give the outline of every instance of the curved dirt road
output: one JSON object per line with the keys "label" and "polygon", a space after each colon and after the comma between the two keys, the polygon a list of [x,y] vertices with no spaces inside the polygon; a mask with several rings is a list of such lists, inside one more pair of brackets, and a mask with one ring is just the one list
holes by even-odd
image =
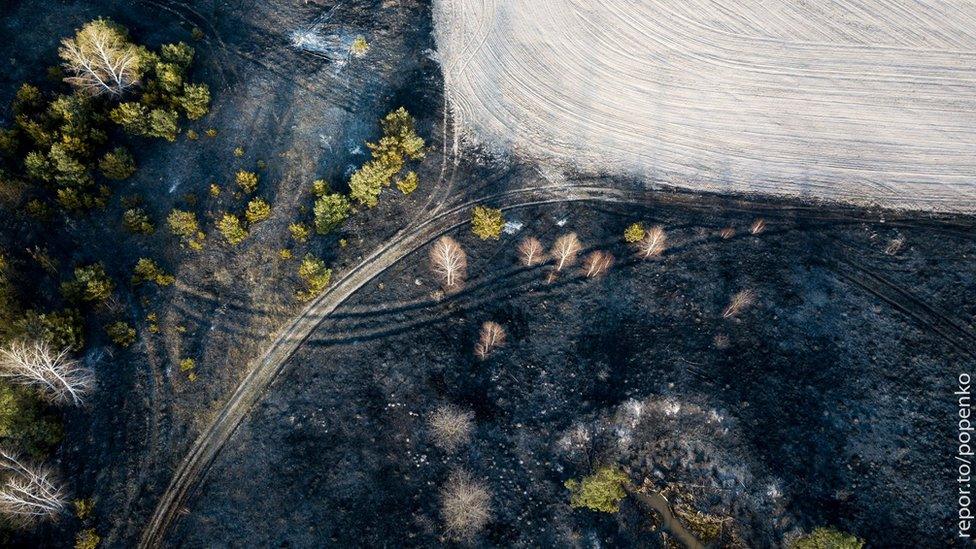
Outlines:
{"label": "curved dirt road", "polygon": [[286,362],[324,319],[361,287],[403,258],[442,234],[467,223],[470,207],[487,202],[504,210],[548,203],[581,201],[630,202],[637,200],[644,194],[600,187],[549,185],[541,187],[513,190],[494,194],[449,208],[391,239],[389,243],[375,251],[337,283],[311,303],[287,325],[229,398],[219,416],[198,438],[187,455],[179,465],[169,486],[161,498],[140,542],[141,547],[161,547],[166,532],[189,493],[250,410],[281,371]]}

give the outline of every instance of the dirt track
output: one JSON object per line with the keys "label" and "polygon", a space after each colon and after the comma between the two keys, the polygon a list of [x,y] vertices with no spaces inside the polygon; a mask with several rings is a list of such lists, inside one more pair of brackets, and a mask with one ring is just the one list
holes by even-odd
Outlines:
{"label": "dirt track", "polygon": [[976,194],[972,179],[976,164],[976,7],[968,1],[942,0],[868,2],[861,0],[812,5],[787,1],[629,0],[514,2],[487,0],[437,0],[434,5],[438,47],[455,115],[468,136],[494,147],[595,172],[638,175],[700,190],[788,195],[898,208],[968,212],[976,211]]}

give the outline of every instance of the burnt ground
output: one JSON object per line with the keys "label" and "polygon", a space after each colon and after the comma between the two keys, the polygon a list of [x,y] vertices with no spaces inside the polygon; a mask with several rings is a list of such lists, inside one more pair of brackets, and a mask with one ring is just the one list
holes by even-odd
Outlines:
{"label": "burnt ground", "polygon": [[[171,532],[170,543],[179,546],[361,546],[432,545],[441,541],[436,492],[452,468],[464,467],[488,484],[494,495],[494,520],[477,543],[496,546],[657,545],[643,515],[627,508],[618,518],[569,508],[563,481],[584,474],[593,460],[621,460],[634,474],[663,482],[707,478],[731,490],[724,509],[740,523],[740,533],[751,546],[773,546],[800,530],[828,524],[856,533],[879,547],[951,544],[955,494],[953,453],[955,376],[974,367],[971,335],[976,306],[970,297],[976,285],[975,243],[970,219],[955,224],[851,210],[783,205],[759,237],[747,233],[756,209],[776,212],[776,205],[751,206],[707,196],[692,208],[663,196],[641,206],[578,204],[514,210],[508,217],[526,223],[520,234],[482,243],[463,228],[456,236],[469,251],[470,278],[465,291],[438,300],[423,249],[372,282],[319,327],[233,438]],[[688,417],[679,430],[658,421],[637,429],[660,428],[658,448],[679,446],[691,437],[706,449],[694,456],[650,455],[592,441],[585,460],[568,440],[579,426],[589,428],[629,407],[634,399],[649,409],[666,401],[705,411]],[[574,271],[547,285],[544,266],[528,269],[516,265],[514,246],[522,235],[536,235],[546,243],[572,229],[589,249],[611,249],[619,263],[607,277],[589,281]],[[477,425],[471,444],[452,457],[432,446],[425,418],[436,405],[449,402],[474,411]],[[661,261],[636,261],[618,235],[635,219],[667,226],[672,245]],[[495,319],[509,329],[508,345],[484,363],[471,353],[481,322]],[[743,287],[756,290],[758,303],[735,320],[720,318],[730,295]],[[906,243],[894,256],[883,251],[897,237]],[[738,230],[730,240],[717,235],[727,225]],[[718,428],[695,417],[723,417]]]}
{"label": "burnt ground", "polygon": [[[855,532],[878,546],[939,544],[950,541],[954,500],[954,381],[959,371],[971,369],[976,286],[972,219],[945,220],[788,203],[746,204],[731,199],[662,193],[642,206],[580,204],[516,210],[507,215],[526,224],[521,234],[486,243],[472,240],[465,227],[457,236],[469,251],[471,277],[465,292],[438,301],[423,249],[369,284],[319,328],[229,443],[169,534],[171,546],[432,545],[441,538],[435,493],[450,470],[461,465],[490,485],[495,518],[479,543],[497,545],[656,544],[645,515],[628,506],[618,518],[569,509],[562,481],[585,473],[594,460],[620,461],[638,476],[661,480],[715,479],[730,495],[703,498],[738,519],[744,537],[755,546],[775,544],[797,529],[830,524]],[[280,262],[289,223],[310,218],[310,182],[324,176],[341,189],[350,170],[365,159],[356,146],[378,134],[377,119],[402,104],[415,115],[433,150],[420,169],[422,188],[409,198],[386,192],[378,208],[356,215],[337,233],[295,249],[296,259],[308,249],[326,258],[339,276],[414,218],[421,218],[439,168],[441,90],[425,1],[276,2],[211,0],[67,1],[42,4],[21,0],[0,6],[0,33],[8,69],[0,73],[0,98],[5,104],[22,80],[36,80],[56,57],[56,40],[96,16],[111,16],[148,45],[186,39],[198,50],[193,77],[212,85],[213,113],[186,128],[219,130],[217,139],[129,142],[141,169],[118,187],[108,210],[58,225],[51,249],[66,274],[74,264],[102,260],[117,281],[126,281],[138,257],[152,257],[177,276],[177,286],[162,290],[120,288],[118,302],[89,320],[89,356],[102,385],[88,410],[67,412],[66,440],[53,461],[75,496],[95,498],[94,526],[108,547],[134,546],[178,462],[276,331],[301,305],[292,299],[297,261]],[[542,268],[526,270],[514,264],[514,243],[525,233],[550,241],[568,229],[577,231],[587,246],[612,250],[620,261],[609,277],[589,282],[572,273],[546,285]],[[230,249],[211,228],[220,211],[241,211],[244,201],[228,192],[235,171],[254,167],[265,160],[260,191],[275,211],[241,247]],[[675,402],[692,411],[677,424],[658,422],[671,437],[642,425],[627,448],[595,435],[585,450],[564,443],[577,429],[610,430],[634,399],[650,410]],[[474,410],[478,425],[470,447],[451,457],[430,446],[426,413],[446,401]],[[364,60],[346,63],[289,47],[289,33],[318,21],[325,36],[364,35],[373,47]],[[455,199],[517,187],[520,169],[490,161],[464,166],[453,187]],[[618,237],[633,220],[664,223],[674,244],[662,261],[635,262]],[[209,233],[204,253],[186,251],[164,230],[164,217],[174,206],[196,210]],[[122,198],[139,194],[160,228],[152,238],[125,236],[121,230]],[[483,364],[470,353],[478,326],[490,318],[509,329],[509,345]],[[69,545],[80,524],[71,517],[23,534],[24,545]],[[122,315],[140,330],[139,343],[124,352],[110,348],[100,326]],[[759,303],[735,321],[719,318],[730,295],[745,286],[756,290]],[[181,357],[195,357],[200,380],[191,384],[175,366]],[[746,233],[758,209],[770,224],[759,238]],[[688,439],[697,442],[691,458],[674,457]],[[906,243],[895,256],[883,251],[897,237]],[[160,334],[147,331],[149,313],[159,316]],[[729,224],[739,229],[729,241],[715,234]],[[206,194],[212,181],[226,189],[219,199]],[[37,293],[55,289],[57,280],[40,279]],[[662,452],[642,451],[650,437]],[[191,42],[193,26],[206,36]]]}
{"label": "burnt ground", "polygon": [[[0,72],[0,121],[7,122],[9,100],[23,81],[45,83],[45,69],[57,62],[57,42],[91,19],[107,16],[126,26],[135,40],[152,47],[182,39],[197,49],[191,79],[209,84],[214,98],[210,115],[182,125],[201,134],[196,142],[181,136],[175,143],[117,136],[136,156],[139,172],[113,188],[114,196],[107,210],[56,222],[42,230],[50,254],[61,259],[61,274],[66,277],[74,265],[102,261],[119,286],[115,302],[89,316],[87,359],[97,372],[101,386],[87,410],[66,410],[66,439],[51,463],[66,480],[73,498],[95,498],[93,524],[107,546],[131,546],[136,542],[178,462],[244,374],[250,360],[264,349],[273,333],[302,306],[296,299],[298,261],[308,250],[323,258],[338,276],[421,213],[441,165],[435,152],[418,168],[422,187],[410,197],[387,191],[379,207],[355,216],[338,232],[294,246],[286,229],[291,222],[311,220],[311,181],[322,177],[343,191],[350,172],[367,159],[362,141],[378,138],[380,117],[402,105],[418,118],[418,132],[438,151],[442,104],[439,68],[431,59],[430,14],[424,2],[364,0],[290,2],[145,0],[141,1],[67,0],[44,3],[17,0],[0,4],[0,41],[5,70]],[[247,200],[233,194],[235,171],[256,168],[258,161],[266,162],[257,194],[272,203],[272,218],[258,226],[244,244],[232,249],[212,227],[221,211],[241,212]],[[364,36],[372,47],[363,59],[343,60],[329,52],[297,50],[291,46],[291,33],[317,25],[316,32],[326,38]],[[196,211],[207,234],[206,249],[199,253],[181,247],[165,226],[165,217],[173,207]],[[141,257],[150,257],[178,278],[175,287],[163,289],[126,287],[134,264]],[[151,237],[127,235],[122,228],[123,200],[138,197],[154,219],[158,231]],[[80,525],[72,516],[24,534],[23,544],[70,545]],[[33,272],[29,258],[15,258],[34,295],[24,296],[42,307],[56,307],[57,279]],[[111,346],[101,326],[122,317],[138,328],[139,342],[122,352]],[[20,251],[37,230],[19,218],[2,219],[4,249]],[[181,358],[194,357],[199,380],[191,384],[176,365]],[[280,261],[278,250],[292,247],[295,259]],[[158,317],[159,334],[149,333],[149,314]],[[217,199],[207,194],[212,181],[224,189]],[[203,136],[207,128],[219,130],[216,139]],[[194,26],[204,31],[202,40],[193,40]],[[232,154],[238,145],[246,151],[242,158]]]}

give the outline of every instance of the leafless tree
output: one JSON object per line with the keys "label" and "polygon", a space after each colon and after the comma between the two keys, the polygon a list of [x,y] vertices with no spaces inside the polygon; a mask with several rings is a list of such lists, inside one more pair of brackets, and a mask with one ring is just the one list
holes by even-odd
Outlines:
{"label": "leafless tree", "polygon": [[138,84],[140,71],[138,50],[126,37],[122,31],[106,20],[98,19],[87,24],[78,31],[75,37],[64,39],[59,52],[64,66],[71,75],[64,80],[75,86],[83,92],[93,96],[106,95],[116,97],[120,96],[128,89]]}
{"label": "leafless tree", "polygon": [[506,333],[503,327],[498,323],[491,321],[487,321],[482,324],[479,340],[475,348],[475,353],[477,357],[483,360],[487,358],[494,349],[505,344]]}
{"label": "leafless tree", "polygon": [[667,242],[667,236],[662,226],[655,226],[648,230],[643,238],[636,243],[639,255],[645,259],[652,257],[660,256],[666,248]]}
{"label": "leafless tree", "polygon": [[561,271],[564,267],[575,263],[578,253],[582,247],[576,233],[569,233],[560,237],[555,242],[551,254],[556,262],[555,272]]}
{"label": "leafless tree", "polygon": [[585,276],[589,278],[594,278],[605,274],[612,266],[614,262],[614,257],[611,253],[599,250],[596,250],[587,255],[584,259],[582,266]]}
{"label": "leafless tree", "polygon": [[68,348],[59,352],[54,352],[46,342],[40,341],[29,342],[21,341],[14,341],[0,348],[0,377],[6,377],[17,383],[38,389],[45,397],[58,404],[70,403],[77,405],[82,404],[85,395],[94,388],[95,380],[92,371],[70,357]]}
{"label": "leafless tree", "polygon": [[447,452],[452,452],[469,440],[473,429],[474,413],[464,411],[453,405],[441,405],[430,415],[429,422],[434,444]]}
{"label": "leafless tree", "polygon": [[483,484],[474,480],[468,472],[460,469],[453,472],[441,490],[441,510],[446,532],[450,537],[460,540],[470,540],[488,524],[491,516],[491,494]]}
{"label": "leafless tree", "polygon": [[4,479],[0,488],[0,514],[11,520],[29,522],[46,518],[54,518],[64,510],[66,502],[62,490],[52,482],[50,473],[44,469],[28,465],[19,459],[13,452],[0,448],[0,473]]}
{"label": "leafless tree", "polygon": [[734,294],[728,305],[723,312],[723,318],[730,318],[736,315],[755,302],[755,294],[752,290],[746,289],[747,290],[742,290]]}
{"label": "leafless tree", "polygon": [[735,234],[735,229],[732,227],[724,227],[719,233],[722,239],[728,240],[732,238]]}
{"label": "leafless tree", "polygon": [[445,291],[450,291],[460,287],[466,276],[466,254],[459,244],[451,237],[443,236],[436,242],[431,250],[430,256],[432,268],[441,281]]}
{"label": "leafless tree", "polygon": [[527,237],[521,241],[517,249],[520,261],[525,267],[531,267],[544,261],[544,250],[539,240],[532,237]]}
{"label": "leafless tree", "polygon": [[765,229],[766,225],[765,221],[761,218],[757,218],[750,227],[750,233],[753,235],[758,235],[762,233]]}

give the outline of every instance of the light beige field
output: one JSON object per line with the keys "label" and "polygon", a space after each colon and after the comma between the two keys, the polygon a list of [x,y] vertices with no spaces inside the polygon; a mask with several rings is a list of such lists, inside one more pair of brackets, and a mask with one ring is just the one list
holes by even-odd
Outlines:
{"label": "light beige field", "polygon": [[976,212],[976,1],[958,0],[434,0],[438,49],[456,122],[465,137],[542,162],[592,172],[642,175],[651,183],[663,182],[702,190],[789,195],[900,208]]}

